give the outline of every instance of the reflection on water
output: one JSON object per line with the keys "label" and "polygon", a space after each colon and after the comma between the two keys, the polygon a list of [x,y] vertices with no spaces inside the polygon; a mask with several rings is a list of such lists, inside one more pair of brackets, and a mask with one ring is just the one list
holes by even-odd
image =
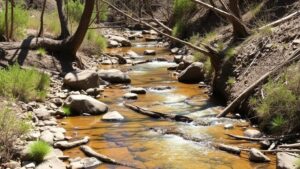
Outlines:
{"label": "reflection on water", "polygon": [[[274,163],[268,164],[258,164],[250,163],[247,159],[247,154],[242,154],[240,157],[216,150],[209,144],[213,142],[231,144],[241,146],[246,148],[256,146],[255,144],[241,141],[232,140],[226,137],[225,133],[238,134],[242,134],[242,129],[237,127],[233,130],[224,130],[222,124],[240,122],[226,119],[218,120],[207,116],[220,112],[220,108],[215,104],[216,102],[208,98],[200,88],[196,85],[178,83],[174,77],[165,69],[169,66],[173,66],[173,63],[163,62],[164,63],[156,62],[128,67],[125,66],[120,68],[125,70],[130,68],[129,74],[132,79],[132,86],[137,87],[145,87],[148,91],[146,95],[139,95],[139,99],[133,103],[135,105],[150,109],[150,110],[173,114],[184,114],[194,118],[211,122],[212,126],[194,126],[196,125],[160,120],[154,120],[142,115],[136,113],[124,107],[122,96],[129,89],[121,89],[118,85],[104,90],[104,97],[100,100],[108,104],[111,111],[118,111],[125,117],[125,121],[114,123],[101,121],[101,116],[89,117],[72,117],[62,120],[67,123],[65,126],[70,136],[77,136],[82,137],[87,135],[91,137],[90,146],[99,152],[120,161],[134,165],[140,168],[160,169],[240,169],[263,168],[274,168]],[[204,140],[202,143],[194,143],[173,135],[161,135],[148,129],[152,127],[174,128]],[[64,152],[71,157],[83,156],[79,148],[68,150]],[[103,164],[98,168],[115,168],[119,169],[127,167],[114,166]],[[164,90],[152,90],[158,86],[168,86],[171,88]],[[128,48],[110,50],[110,52],[127,52]],[[144,48],[133,48],[133,50],[141,54]],[[158,49],[162,52],[158,56],[167,54],[165,49]]]}

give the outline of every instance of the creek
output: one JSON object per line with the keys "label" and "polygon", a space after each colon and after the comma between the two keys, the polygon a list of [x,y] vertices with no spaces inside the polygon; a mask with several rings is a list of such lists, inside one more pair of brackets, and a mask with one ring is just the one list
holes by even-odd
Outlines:
{"label": "creek", "polygon": [[[69,136],[76,137],[90,136],[91,140],[88,145],[97,151],[119,161],[133,165],[142,168],[156,169],[160,168],[165,169],[237,169],[266,168],[275,168],[275,160],[272,156],[272,162],[260,164],[249,162],[247,153],[243,153],[239,156],[234,155],[218,150],[211,146],[211,143],[223,143],[238,146],[245,148],[252,147],[258,147],[257,143],[252,143],[230,139],[225,133],[243,135],[243,128],[237,126],[246,124],[245,120],[219,119],[210,116],[218,113],[222,110],[217,101],[211,99],[206,93],[206,89],[199,88],[197,84],[187,84],[179,83],[173,75],[173,74],[166,69],[177,64],[171,62],[173,57],[166,48],[156,46],[155,42],[145,42],[141,40],[137,41],[133,41],[133,47],[108,49],[107,52],[121,54],[131,50],[143,56],[143,51],[147,49],[152,49],[156,50],[156,56],[145,56],[140,59],[145,59],[157,57],[163,57],[171,61],[161,62],[156,61],[133,66],[129,65],[119,66],[120,65],[100,66],[104,69],[116,68],[127,71],[132,81],[130,86],[137,87],[142,87],[148,90],[146,95],[139,95],[138,100],[134,101],[126,101],[122,97],[129,90],[121,85],[113,85],[108,88],[106,88],[100,101],[104,102],[109,105],[110,111],[119,111],[126,119],[121,122],[107,122],[101,121],[101,116],[91,116],[69,117],[62,120]],[[192,124],[170,121],[152,119],[132,111],[122,105],[123,101],[151,110],[166,113],[185,115],[197,119],[208,122],[210,126],[197,126]],[[203,142],[197,143],[183,139],[174,135],[163,135],[149,129],[153,127],[166,128],[172,128],[199,138],[203,139]],[[63,152],[70,157],[84,156],[78,147],[70,150]],[[124,168],[126,167],[103,164],[99,168]],[[234,128],[230,130],[225,130],[223,125],[228,123],[235,124]],[[170,88],[163,90],[154,90],[159,86],[167,86]]]}

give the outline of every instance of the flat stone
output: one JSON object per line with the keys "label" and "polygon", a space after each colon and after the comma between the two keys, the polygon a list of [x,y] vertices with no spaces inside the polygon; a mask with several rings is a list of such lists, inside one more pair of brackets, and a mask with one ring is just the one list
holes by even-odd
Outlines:
{"label": "flat stone", "polygon": [[132,59],[137,59],[143,57],[139,55],[135,52],[131,50],[127,52],[126,55],[130,57]]}
{"label": "flat stone", "polygon": [[83,158],[79,160],[72,162],[71,161],[70,167],[71,165],[71,169],[93,169],[98,167],[96,166],[99,166],[102,162],[97,159],[94,157],[89,157],[91,158],[85,157],[87,158]]}
{"label": "flat stone", "polygon": [[66,169],[66,165],[60,160],[57,158],[53,158],[46,160],[37,166],[36,169]]}
{"label": "flat stone", "polygon": [[146,89],[142,88],[131,88],[130,91],[131,93],[140,94],[146,94]]}
{"label": "flat stone", "polygon": [[251,148],[249,154],[249,159],[250,161],[259,163],[266,162],[270,162],[271,160],[265,155],[260,151],[259,150],[255,148]]}
{"label": "flat stone", "polygon": [[224,127],[224,129],[233,129],[234,127],[234,125],[232,124],[225,124]]}
{"label": "flat stone", "polygon": [[262,134],[259,130],[253,129],[248,129],[244,131],[244,136],[252,138],[257,138],[262,136]]}
{"label": "flat stone", "polygon": [[281,153],[277,153],[277,165],[276,169],[299,169],[299,164],[300,156],[299,154],[291,153],[279,152]]}
{"label": "flat stone", "polygon": [[179,82],[188,83],[197,83],[204,80],[204,64],[200,62],[194,62],[184,70],[178,75],[178,80]]}
{"label": "flat stone", "polygon": [[43,120],[49,120],[51,117],[51,115],[49,111],[45,108],[37,108],[39,109],[34,109],[33,112],[36,116],[38,119]]}
{"label": "flat stone", "polygon": [[108,48],[115,48],[120,46],[118,42],[114,40],[109,40],[108,43]]}
{"label": "flat stone", "polygon": [[110,69],[106,70],[102,69],[100,70],[98,70],[98,74],[101,78],[102,79],[111,83],[130,83],[131,81],[130,77],[125,73],[117,69]]}
{"label": "flat stone", "polygon": [[116,111],[111,111],[113,112],[109,112],[103,115],[102,118],[103,121],[123,121],[124,119],[124,118],[120,113]]}
{"label": "flat stone", "polygon": [[85,90],[90,88],[94,88],[98,87],[101,83],[100,78],[97,72],[93,70],[84,70],[80,72],[71,72],[67,74],[66,75],[64,78],[64,85],[68,86],[70,88],[78,90]]}
{"label": "flat stone", "polygon": [[154,50],[145,50],[144,53],[144,55],[156,55],[156,51]]}
{"label": "flat stone", "polygon": [[51,145],[55,144],[54,143],[54,134],[48,130],[46,130],[42,132],[40,137],[40,141],[41,140]]}
{"label": "flat stone", "polygon": [[138,95],[134,93],[127,93],[123,95],[123,98],[131,100],[135,100],[138,99]]}

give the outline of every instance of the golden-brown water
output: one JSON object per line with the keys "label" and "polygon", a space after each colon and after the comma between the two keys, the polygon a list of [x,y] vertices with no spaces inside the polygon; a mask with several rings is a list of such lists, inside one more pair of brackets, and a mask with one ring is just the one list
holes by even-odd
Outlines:
{"label": "golden-brown water", "polygon": [[[217,150],[210,146],[210,143],[225,143],[240,146],[245,148],[250,147],[256,147],[256,144],[243,141],[237,141],[228,138],[224,133],[239,134],[243,134],[242,128],[236,127],[232,130],[224,130],[223,125],[230,122],[241,123],[238,121],[233,121],[228,119],[212,122],[216,119],[210,118],[205,119],[215,125],[208,126],[195,126],[191,124],[160,120],[154,120],[142,115],[136,113],[126,108],[122,104],[124,101],[121,96],[129,90],[116,85],[106,89],[101,100],[109,105],[110,111],[118,111],[125,117],[125,121],[121,122],[105,122],[101,121],[101,116],[85,117],[69,117],[63,120],[66,124],[67,134],[74,137],[90,136],[91,140],[88,145],[100,153],[104,154],[119,161],[133,165],[140,168],[159,169],[228,169],[275,168],[273,156],[272,163],[266,164],[249,163],[246,152],[239,156],[233,155]],[[183,114],[188,115],[194,118],[204,118],[203,115],[219,113],[220,109],[214,100],[209,99],[204,90],[200,89],[195,85],[178,83],[171,73],[166,70],[173,63],[163,62],[154,62],[130,67],[124,66],[119,68],[125,70],[130,70],[129,74],[132,80],[131,86],[138,87],[143,87],[149,90],[146,95],[139,95],[139,99],[131,104],[166,113]],[[204,139],[203,143],[197,143],[185,140],[177,136],[171,135],[162,135],[150,130],[149,127],[170,127],[178,129],[185,133]],[[133,50],[140,54],[146,48],[124,48],[107,51],[110,52],[125,52],[128,50]],[[78,148],[65,151],[65,154],[73,157],[84,156]],[[172,89],[160,92],[149,89],[156,86],[170,86]],[[164,56],[169,57],[167,51],[163,48],[154,48],[160,52],[157,56]],[[125,167],[102,164],[99,168],[116,168],[120,169]]]}

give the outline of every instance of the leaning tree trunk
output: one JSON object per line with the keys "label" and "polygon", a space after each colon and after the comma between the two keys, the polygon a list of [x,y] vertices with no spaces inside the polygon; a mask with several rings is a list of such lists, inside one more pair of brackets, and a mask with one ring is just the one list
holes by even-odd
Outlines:
{"label": "leaning tree trunk", "polygon": [[77,29],[74,35],[68,39],[68,40],[65,45],[66,49],[66,52],[72,56],[76,57],[76,53],[84,39],[86,33],[89,27],[93,11],[95,3],[95,0],[87,0],[85,3],[85,5],[83,13]]}
{"label": "leaning tree trunk", "polygon": [[10,32],[9,37],[10,39],[13,38],[13,34],[14,28],[13,30],[14,26],[14,4],[15,6],[14,1],[15,0],[11,0],[11,17],[10,28]]}
{"label": "leaning tree trunk", "polygon": [[96,23],[99,24],[100,22],[100,14],[99,1],[97,0],[95,6],[96,4]]}
{"label": "leaning tree trunk", "polygon": [[240,19],[241,19],[241,14],[239,6],[239,0],[229,0],[229,7],[228,5],[229,9],[233,15]]}
{"label": "leaning tree trunk", "polygon": [[42,9],[41,13],[40,22],[40,27],[38,35],[38,37],[41,37],[43,33],[44,27],[43,29],[44,24],[43,20],[44,22],[44,14],[47,0],[44,0]]}
{"label": "leaning tree trunk", "polygon": [[56,0],[57,8],[60,22],[61,32],[60,37],[59,35],[58,39],[64,39],[70,36],[70,32],[68,28],[67,17],[65,15],[63,8],[63,0]]}

